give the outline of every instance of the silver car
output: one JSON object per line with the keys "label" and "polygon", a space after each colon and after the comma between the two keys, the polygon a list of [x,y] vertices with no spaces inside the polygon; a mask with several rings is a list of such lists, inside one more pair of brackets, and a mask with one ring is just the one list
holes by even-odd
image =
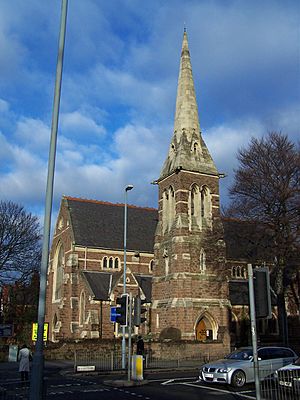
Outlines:
{"label": "silver car", "polygon": [[[218,383],[229,384],[235,387],[242,387],[247,383],[254,382],[254,371],[253,352],[251,347],[244,347],[233,352],[222,359],[200,366],[199,378],[201,381]],[[289,348],[281,347],[260,347],[258,350],[258,357],[259,363],[260,379],[264,378],[283,366],[288,364],[296,360],[297,356],[295,352]]]}

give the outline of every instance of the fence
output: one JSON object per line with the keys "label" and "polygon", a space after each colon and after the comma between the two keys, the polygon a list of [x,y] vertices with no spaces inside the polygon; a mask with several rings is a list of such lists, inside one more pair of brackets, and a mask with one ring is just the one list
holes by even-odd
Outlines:
{"label": "fence", "polygon": [[[122,369],[122,355],[120,351],[112,351],[106,354],[101,351],[75,351],[74,360],[74,371],[83,370],[88,370],[89,367],[97,371],[113,371]],[[147,369],[170,368],[191,367],[198,368],[203,363],[208,361],[208,356],[204,356],[196,353],[194,356],[184,360],[179,354],[175,354],[173,358],[169,359],[158,358],[150,352],[144,356],[144,368]],[[127,353],[126,355],[126,362],[127,360]]]}
{"label": "fence", "polygon": [[285,370],[276,372],[268,376],[260,382],[261,391],[261,395],[262,399],[267,400],[300,400],[300,370],[290,370]]}

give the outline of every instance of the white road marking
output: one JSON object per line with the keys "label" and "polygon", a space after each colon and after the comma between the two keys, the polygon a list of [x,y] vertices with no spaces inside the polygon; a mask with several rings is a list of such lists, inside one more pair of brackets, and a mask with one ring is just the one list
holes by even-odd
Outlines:
{"label": "white road marking", "polygon": [[194,380],[196,378],[192,377],[181,377],[183,378],[178,378],[170,379],[166,381],[165,380],[165,379],[149,380],[149,382],[164,382],[161,384],[166,385],[170,383],[172,383],[176,381],[190,380]]}
{"label": "white road marking", "polygon": [[240,392],[233,392],[221,389],[215,388],[215,387],[213,388],[208,386],[202,385],[196,385],[192,383],[186,383],[182,382],[184,383],[175,383],[178,384],[195,387],[202,388],[209,390],[220,392],[228,394],[234,394],[244,398],[251,399],[251,400],[255,399],[255,397],[246,395]]}
{"label": "white road marking", "polygon": [[162,383],[160,384],[162,385],[166,385],[174,382],[174,379],[170,379],[166,381]]}

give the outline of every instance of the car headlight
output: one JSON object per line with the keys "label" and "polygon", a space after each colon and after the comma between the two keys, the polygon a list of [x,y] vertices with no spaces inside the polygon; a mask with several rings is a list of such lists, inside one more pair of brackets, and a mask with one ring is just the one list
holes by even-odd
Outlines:
{"label": "car headlight", "polygon": [[230,372],[232,368],[226,367],[228,368],[219,368],[217,371],[217,372],[222,373],[226,373]]}

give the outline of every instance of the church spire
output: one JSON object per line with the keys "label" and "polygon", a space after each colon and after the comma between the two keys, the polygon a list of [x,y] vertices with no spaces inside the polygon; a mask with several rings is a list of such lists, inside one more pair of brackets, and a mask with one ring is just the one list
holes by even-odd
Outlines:
{"label": "church spire", "polygon": [[176,107],[174,127],[174,132],[168,155],[161,172],[160,180],[172,173],[181,169],[189,171],[206,173],[215,175],[219,175],[201,135],[196,97],[193,77],[186,29],[184,29],[177,92]]}
{"label": "church spire", "polygon": [[175,118],[174,131],[179,134],[184,129],[188,129],[190,128],[195,129],[198,131],[200,130],[198,113],[198,109],[196,100],[192,70],[186,30],[184,30],[183,41],[182,46],[180,68],[177,91],[176,109]]}

